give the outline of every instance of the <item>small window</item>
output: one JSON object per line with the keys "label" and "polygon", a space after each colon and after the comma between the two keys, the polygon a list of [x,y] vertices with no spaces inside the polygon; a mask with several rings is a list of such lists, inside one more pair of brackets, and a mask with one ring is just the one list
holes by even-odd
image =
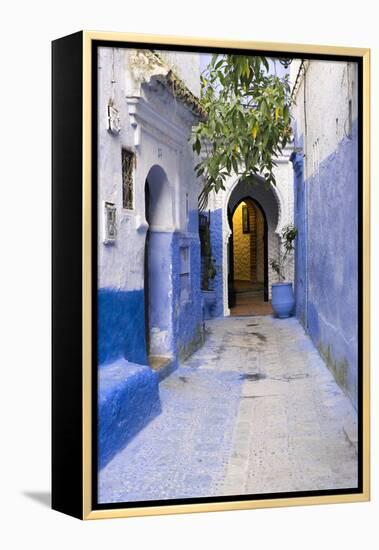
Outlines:
{"label": "small window", "polygon": [[134,185],[133,176],[135,161],[135,157],[134,153],[126,149],[122,149],[122,167],[123,203],[123,209],[133,210],[134,206]]}
{"label": "small window", "polygon": [[116,212],[116,208],[115,204],[107,201],[104,204],[104,236],[103,240],[104,244],[114,244],[116,240],[117,234]]}

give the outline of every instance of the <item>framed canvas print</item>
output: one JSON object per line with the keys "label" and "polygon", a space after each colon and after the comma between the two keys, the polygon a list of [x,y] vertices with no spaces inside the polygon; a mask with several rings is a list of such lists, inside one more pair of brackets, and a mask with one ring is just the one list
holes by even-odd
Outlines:
{"label": "framed canvas print", "polygon": [[53,41],[53,509],[84,519],[361,501],[369,500],[369,49],[227,41],[85,31]]}

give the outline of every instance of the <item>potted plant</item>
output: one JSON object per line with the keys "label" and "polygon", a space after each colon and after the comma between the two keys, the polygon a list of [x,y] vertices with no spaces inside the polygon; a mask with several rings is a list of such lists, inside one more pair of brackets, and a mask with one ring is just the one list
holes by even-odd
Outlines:
{"label": "potted plant", "polygon": [[277,273],[280,282],[272,284],[272,307],[278,318],[288,318],[292,313],[295,305],[295,301],[292,282],[285,281],[285,269],[294,250],[294,242],[298,233],[297,227],[292,224],[288,224],[283,229],[281,234],[282,240],[279,252],[277,258],[271,258],[269,263],[273,271]]}
{"label": "potted plant", "polygon": [[211,286],[211,281],[213,281],[217,273],[215,261],[212,254],[210,231],[210,218],[202,214],[200,218],[200,235],[201,251],[202,265],[201,286],[204,308],[204,315],[206,319],[212,316],[212,311],[216,302],[216,292]]}

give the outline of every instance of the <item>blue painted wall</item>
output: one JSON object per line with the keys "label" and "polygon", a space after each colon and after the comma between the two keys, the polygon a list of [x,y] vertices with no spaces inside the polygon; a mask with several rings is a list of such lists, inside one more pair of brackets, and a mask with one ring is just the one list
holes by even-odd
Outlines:
{"label": "blue painted wall", "polygon": [[161,412],[158,384],[158,375],[148,367],[126,362],[123,358],[99,369],[98,430],[98,465],[100,469],[106,465],[120,449],[124,447],[151,419]]}
{"label": "blue painted wall", "polygon": [[[306,322],[305,310],[306,306],[306,257],[307,241],[306,234],[305,195],[306,189],[304,183],[304,162],[303,153],[293,153],[290,159],[292,163],[294,171],[294,222],[298,230],[298,236],[296,241],[295,256],[295,284],[296,314],[304,327]],[[302,144],[298,146],[302,148]]]}
{"label": "blue painted wall", "polygon": [[[179,233],[176,233],[173,242],[172,260],[173,268],[174,321],[173,325],[174,329],[175,354],[178,359],[185,359],[203,344],[203,332],[200,273],[200,243],[199,238],[193,236],[188,238]],[[181,300],[180,259],[180,247],[189,247],[190,269],[190,296],[188,301],[184,302]],[[196,232],[199,226],[196,223]]]}
{"label": "blue painted wall", "polygon": [[[200,283],[200,244],[198,236],[198,212],[191,212],[189,221],[193,230],[190,235],[178,232],[172,233],[154,232],[150,233],[149,258],[149,319],[151,327],[157,327],[162,331],[167,332],[167,338],[160,353],[173,356],[175,362],[180,358],[186,357],[203,343],[203,332]],[[131,362],[147,365],[147,348],[145,338],[145,297],[143,289],[128,292],[109,289],[99,289],[98,296],[98,359],[99,365],[109,364],[121,357]],[[190,300],[183,303],[180,294],[180,248],[183,246],[189,247],[190,267]]]}
{"label": "blue painted wall", "polygon": [[[304,182],[295,175],[295,221],[299,229],[296,256],[296,281],[297,315],[302,322],[307,323],[306,328],[315,344],[331,369],[339,383],[351,397],[353,404],[357,405],[357,373],[358,357],[357,352],[358,300],[358,170],[357,127],[355,124],[351,139],[345,138],[341,141],[336,151],[321,162],[318,174]],[[305,262],[306,252],[308,257],[307,264],[307,304],[305,300]]]}
{"label": "blue painted wall", "polygon": [[124,291],[103,288],[98,290],[98,365],[107,364],[121,357],[135,363],[143,364],[147,363],[145,336],[144,290]]}
{"label": "blue painted wall", "polygon": [[223,247],[222,224],[222,209],[211,211],[210,224],[212,253],[216,263],[217,274],[211,284],[212,289],[216,290],[216,304],[213,310],[213,316],[223,316],[224,312],[223,307],[223,275],[222,271],[223,267]]}

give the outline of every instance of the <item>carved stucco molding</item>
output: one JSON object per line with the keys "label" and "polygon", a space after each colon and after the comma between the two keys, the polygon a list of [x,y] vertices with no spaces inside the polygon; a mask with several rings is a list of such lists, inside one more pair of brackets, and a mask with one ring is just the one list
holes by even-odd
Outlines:
{"label": "carved stucco molding", "polygon": [[164,138],[168,145],[172,146],[177,149],[182,150],[185,144],[188,140],[188,129],[185,127],[181,127],[169,121],[164,115],[160,115],[143,97],[127,97],[126,100],[131,125],[134,131],[134,146],[138,149],[141,144],[141,130],[144,130],[160,141]]}

